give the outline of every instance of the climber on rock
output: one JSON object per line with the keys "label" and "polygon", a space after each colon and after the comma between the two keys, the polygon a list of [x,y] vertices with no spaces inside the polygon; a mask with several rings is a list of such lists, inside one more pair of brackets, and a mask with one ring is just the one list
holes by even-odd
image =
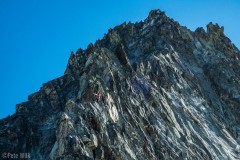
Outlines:
{"label": "climber on rock", "polygon": [[104,104],[106,107],[108,99],[107,94],[104,98]]}
{"label": "climber on rock", "polygon": [[100,103],[101,95],[100,91],[98,91],[97,96],[97,102]]}

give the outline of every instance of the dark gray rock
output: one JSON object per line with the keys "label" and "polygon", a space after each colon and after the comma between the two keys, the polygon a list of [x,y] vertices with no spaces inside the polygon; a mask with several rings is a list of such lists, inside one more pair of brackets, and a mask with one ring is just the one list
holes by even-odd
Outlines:
{"label": "dark gray rock", "polygon": [[[168,17],[159,10],[153,10],[144,22],[134,23],[124,23],[109,30],[102,40],[98,40],[95,44],[90,44],[86,50],[79,49],[76,53],[71,53],[66,70],[63,76],[43,84],[39,91],[29,96],[28,101],[17,105],[15,114],[0,121],[0,151],[10,153],[31,153],[31,159],[145,159],[239,159],[240,153],[240,52],[225,35],[223,27],[210,23],[207,27],[207,32],[199,27],[194,33]],[[98,90],[101,94],[98,102],[97,94]]]}

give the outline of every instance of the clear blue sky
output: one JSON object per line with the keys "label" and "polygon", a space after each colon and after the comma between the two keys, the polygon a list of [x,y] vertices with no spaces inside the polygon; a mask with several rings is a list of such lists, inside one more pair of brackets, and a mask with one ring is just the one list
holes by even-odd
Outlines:
{"label": "clear blue sky", "polygon": [[95,42],[96,39],[101,38],[108,29],[125,21],[130,21],[134,22],[144,20],[151,9],[160,9],[166,12],[167,15],[182,24],[193,30],[200,26],[205,27],[210,21],[217,22],[221,25],[225,26],[225,32],[238,48],[240,45],[240,23],[239,19],[240,11],[240,0],[156,0],[104,0],[102,1],[96,0],[5,0],[0,0],[0,64],[1,72],[0,83],[1,87],[0,92],[0,119],[15,112],[15,105],[27,100],[28,95],[37,91],[43,83],[63,75],[71,50],[75,51],[79,48],[85,48],[91,42]]}

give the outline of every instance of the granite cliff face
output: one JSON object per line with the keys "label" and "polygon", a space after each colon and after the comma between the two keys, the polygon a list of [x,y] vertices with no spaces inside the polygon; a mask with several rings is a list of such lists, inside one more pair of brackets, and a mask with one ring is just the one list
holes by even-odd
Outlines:
{"label": "granite cliff face", "polygon": [[32,159],[62,159],[66,160],[79,159],[107,159],[137,159],[141,160],[150,159],[203,159],[239,159],[240,153],[240,52],[224,34],[224,28],[212,23],[207,25],[207,32],[202,27],[193,32],[169,18],[162,12],[154,9],[143,22],[135,23],[124,23],[109,30],[102,40],[98,40],[95,44],[90,44],[86,50],[79,49],[76,54],[71,53],[66,70],[63,76],[43,84],[39,91],[29,96],[27,102],[17,105],[15,114],[0,121],[0,151],[8,153],[30,153]]}

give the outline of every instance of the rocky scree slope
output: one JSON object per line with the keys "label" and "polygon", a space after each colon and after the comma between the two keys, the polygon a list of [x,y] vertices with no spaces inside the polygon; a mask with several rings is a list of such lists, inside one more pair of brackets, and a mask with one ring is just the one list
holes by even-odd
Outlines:
{"label": "rocky scree slope", "polygon": [[[224,34],[224,28],[212,23],[207,25],[207,32],[202,27],[193,32],[169,18],[159,10],[152,10],[144,22],[134,23],[124,23],[110,30],[102,40],[98,40],[94,45],[90,44],[86,50],[79,49],[76,53],[71,55],[64,75],[43,85],[38,92],[29,96],[27,102],[17,105],[15,114],[0,121],[0,151],[17,153],[30,152],[32,159],[62,159],[67,160],[76,159],[143,159],[203,159],[239,159],[240,153],[240,52]],[[99,90],[102,97],[107,97],[107,102],[102,98],[97,103],[96,95]]]}

